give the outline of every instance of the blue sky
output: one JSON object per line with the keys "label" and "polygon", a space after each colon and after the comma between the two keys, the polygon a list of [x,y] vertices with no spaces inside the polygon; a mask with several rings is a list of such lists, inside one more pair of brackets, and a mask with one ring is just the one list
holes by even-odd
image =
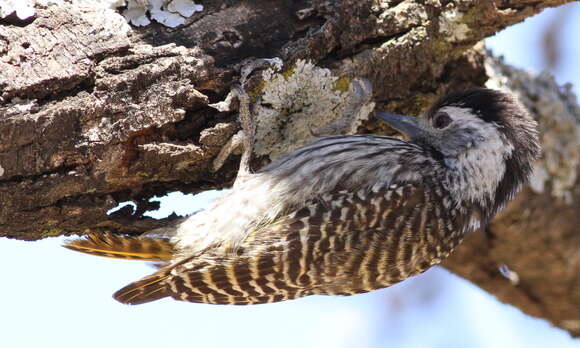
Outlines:
{"label": "blue sky", "polygon": [[[486,39],[486,47],[491,48],[494,53],[503,55],[507,62],[517,67],[536,72],[547,70],[554,74],[559,84],[573,83],[576,94],[580,91],[580,66],[579,62],[580,50],[580,4],[578,3],[571,3],[558,8],[548,9],[540,14],[528,19],[522,23],[512,26],[490,38]],[[559,42],[559,48],[561,49],[560,62],[555,69],[549,69],[543,58],[542,34],[547,26],[556,17],[561,18],[562,30]]]}
{"label": "blue sky", "polygon": [[[71,252],[60,247],[63,239],[56,238],[35,242],[0,239],[0,252],[3,268],[0,295],[0,346],[13,348],[58,347],[173,347],[317,347],[387,347],[391,348],[446,347],[500,348],[507,347],[543,348],[548,347],[580,348],[580,341],[571,339],[567,333],[553,327],[545,321],[524,316],[518,309],[498,303],[487,293],[442,269],[435,269],[391,288],[351,297],[312,297],[274,304],[243,307],[216,306],[163,300],[140,306],[125,306],[114,301],[110,295],[119,288],[154,271],[144,263],[98,258]],[[527,69],[538,71],[543,68],[538,33],[558,10],[550,10],[487,40],[494,52],[504,54],[508,62]],[[559,69],[555,71],[558,81],[580,83],[579,45],[580,21],[569,20],[566,27],[564,59]],[[165,200],[160,215],[168,215],[173,209],[183,215],[201,209],[221,193],[210,192],[193,198],[176,193]],[[574,11],[576,17],[580,17],[580,3],[568,5],[566,11]]]}

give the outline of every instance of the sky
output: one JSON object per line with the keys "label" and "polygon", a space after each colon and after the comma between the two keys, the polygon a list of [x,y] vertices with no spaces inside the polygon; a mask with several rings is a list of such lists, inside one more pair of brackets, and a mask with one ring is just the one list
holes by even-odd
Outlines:
{"label": "sky", "polygon": [[[490,294],[439,267],[387,289],[349,297],[314,296],[280,303],[252,306],[219,306],[178,302],[167,299],[140,306],[128,306],[117,303],[110,297],[113,292],[132,281],[153,272],[152,268],[143,263],[94,257],[77,253],[61,248],[63,238],[53,238],[35,242],[0,239],[1,282],[0,295],[0,347],[19,348],[53,347],[66,348],[73,347],[94,348],[127,346],[150,347],[293,347],[340,348],[344,347],[435,348],[469,347],[474,348],[546,348],[580,348],[580,341],[571,339],[566,332],[553,327],[546,321],[525,316],[516,308],[499,303]],[[540,71],[546,66],[541,57],[541,42],[538,34],[557,12],[556,8],[503,31],[486,42],[496,54],[503,54],[509,63],[533,71]],[[580,85],[580,65],[576,62],[580,54],[580,21],[567,20],[563,34],[563,59],[554,72],[559,83],[570,82]],[[202,208],[222,193],[214,190],[194,197],[175,192],[163,200],[162,208],[155,216],[165,216],[175,210],[180,214],[187,214]],[[580,18],[580,2],[566,6],[565,10]]]}
{"label": "sky", "polygon": [[[576,2],[555,8],[547,9],[538,15],[527,19],[522,23],[509,27],[490,38],[486,39],[486,46],[492,50],[496,55],[503,55],[508,63],[532,72],[539,72],[546,70],[552,73],[560,84],[572,83],[577,97],[580,90],[580,19],[580,3]],[[554,18],[558,18],[557,22],[561,24],[561,31],[558,37],[558,47],[561,53],[559,56],[561,60],[554,69],[550,68],[543,57],[542,35],[547,25],[554,21]]]}

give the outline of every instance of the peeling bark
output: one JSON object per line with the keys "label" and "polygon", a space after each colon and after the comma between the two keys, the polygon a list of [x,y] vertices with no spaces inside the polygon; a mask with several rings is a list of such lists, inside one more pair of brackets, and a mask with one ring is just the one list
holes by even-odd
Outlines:
{"label": "peeling bark", "polygon": [[[235,1],[217,0],[206,4],[205,10],[192,16],[186,25],[176,30],[154,25],[139,29],[129,27],[118,14],[95,7],[76,7],[66,4],[39,9],[36,18],[26,23],[0,22],[0,236],[30,240],[51,236],[104,231],[136,234],[170,223],[171,218],[160,221],[140,216],[155,205],[148,198],[171,191],[193,192],[230,185],[237,169],[237,157],[230,157],[216,173],[213,169],[214,160],[239,128],[234,112],[219,112],[207,105],[223,100],[233,85],[238,82],[243,67],[259,58],[280,57],[284,64],[282,72],[290,73],[298,60],[303,58],[331,71],[338,84],[366,77],[374,87],[372,97],[377,109],[417,114],[442,93],[452,89],[484,84],[487,79],[482,48],[471,48],[482,39],[547,7],[566,3],[560,0],[462,1],[385,1],[375,0]],[[578,232],[580,185],[574,179],[567,199],[552,199],[554,193],[526,191],[492,224],[493,239],[479,242],[477,234],[459,248],[445,265],[506,301],[531,314],[545,318],[576,335],[580,335],[580,265]],[[125,200],[134,200],[138,206],[136,214],[124,209],[110,216],[104,212]],[[518,273],[521,282],[515,287],[497,271],[501,263]],[[390,134],[389,130],[369,119],[360,124],[358,131]],[[249,77],[250,94],[259,99],[262,77],[258,73]],[[270,159],[267,155],[255,160],[256,169]]]}

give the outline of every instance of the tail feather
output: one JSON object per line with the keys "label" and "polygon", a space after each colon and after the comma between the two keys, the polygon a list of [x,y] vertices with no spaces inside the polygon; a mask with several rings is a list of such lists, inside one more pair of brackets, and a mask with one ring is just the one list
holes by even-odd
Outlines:
{"label": "tail feather", "polygon": [[115,235],[111,234],[91,234],[84,238],[76,239],[65,242],[64,247],[76,251],[88,254],[119,259],[125,259],[147,261],[169,261],[176,251],[168,238],[141,238]]}
{"label": "tail feather", "polygon": [[128,285],[114,293],[113,298],[121,303],[134,305],[141,304],[157,300],[166,297],[170,295],[168,285],[165,281],[169,276],[168,272],[162,270],[160,271]]}

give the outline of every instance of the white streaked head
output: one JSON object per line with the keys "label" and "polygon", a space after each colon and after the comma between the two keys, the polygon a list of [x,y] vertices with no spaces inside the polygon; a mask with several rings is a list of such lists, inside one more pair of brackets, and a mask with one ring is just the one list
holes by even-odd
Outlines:
{"label": "white streaked head", "polygon": [[445,179],[447,188],[457,199],[474,203],[481,206],[485,219],[491,218],[510,199],[514,196],[528,179],[531,172],[533,161],[539,157],[540,149],[536,123],[523,106],[512,96],[503,92],[487,89],[475,89],[462,92],[450,94],[440,100],[421,118],[413,119],[403,116],[383,113],[378,116],[395,128],[408,136],[414,142],[429,150],[446,168]]}

